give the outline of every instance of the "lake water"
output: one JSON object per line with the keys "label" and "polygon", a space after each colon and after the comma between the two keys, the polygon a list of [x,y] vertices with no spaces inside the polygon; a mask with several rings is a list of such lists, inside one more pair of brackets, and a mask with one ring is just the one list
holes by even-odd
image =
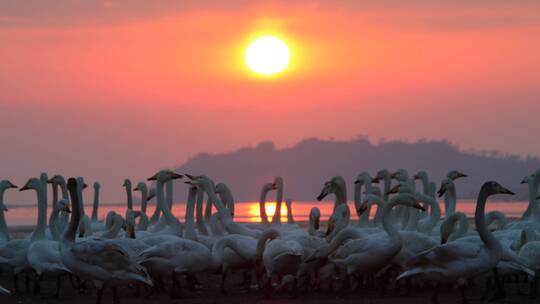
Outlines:
{"label": "lake water", "polygon": [[[37,216],[37,210],[36,206],[29,205],[19,206],[8,206],[9,211],[5,213],[8,226],[20,226],[35,225]],[[321,212],[321,220],[326,221],[332,212],[333,205],[333,201],[325,201],[321,202],[293,202],[293,213],[295,221],[307,221],[311,207],[317,206]],[[514,202],[488,202],[486,209],[487,212],[497,210],[503,213],[509,218],[519,218],[526,209],[529,202],[519,201]],[[258,202],[243,202],[235,204],[235,220],[239,222],[257,222],[260,220],[259,215],[259,206]],[[113,204],[101,205],[99,209],[99,219],[103,220],[110,209],[124,216],[127,204],[123,204]],[[475,200],[464,200],[458,201],[457,210],[466,213],[469,217],[473,217],[475,209]],[[185,212],[185,203],[175,203],[173,206],[173,213],[183,221]],[[267,202],[266,206],[268,216],[274,215],[275,203]],[[282,206],[282,220],[286,222],[286,209],[284,203]],[[352,219],[357,219],[352,201],[349,205],[351,208]],[[148,208],[147,213],[149,218],[155,207],[152,203]],[[91,214],[92,207],[90,203],[85,209],[87,215]],[[444,208],[441,202],[441,209],[444,217]],[[374,215],[375,211],[373,208],[370,214]],[[134,209],[139,209],[139,206],[135,206]],[[51,208],[47,209],[50,213]]]}

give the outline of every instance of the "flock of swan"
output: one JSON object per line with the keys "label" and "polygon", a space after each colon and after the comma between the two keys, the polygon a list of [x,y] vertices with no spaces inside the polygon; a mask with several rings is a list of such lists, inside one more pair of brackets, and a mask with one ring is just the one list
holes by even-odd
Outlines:
{"label": "flock of swan", "polygon": [[[510,221],[499,211],[485,213],[485,206],[489,195],[514,193],[494,181],[485,182],[479,191],[472,229],[465,214],[456,211],[456,182],[467,175],[457,171],[450,171],[438,189],[424,170],[411,177],[405,169],[391,173],[381,169],[374,178],[364,171],[354,180],[354,210],[358,219],[351,218],[345,179],[337,175],[324,183],[318,201],[333,194],[335,203],[325,231],[320,230],[320,210],[316,207],[311,208],[307,230],[295,223],[292,202],[286,199],[287,221],[282,223],[283,179],[278,177],[263,186],[260,198],[261,223],[242,223],[234,221],[234,200],[231,190],[223,183],[216,184],[207,176],[181,175],[169,170],[161,170],[145,182],[139,182],[133,190],[129,178],[123,183],[127,193],[127,211],[122,215],[111,210],[103,221],[98,218],[100,183],[94,183],[94,203],[91,216],[85,215],[82,192],[87,186],[82,177],[65,179],[61,174],[49,178],[45,173],[29,179],[19,191],[34,190],[37,194],[38,213],[36,226],[29,237],[10,240],[5,217],[4,192],[17,186],[7,180],[0,181],[0,273],[14,276],[11,291],[0,286],[0,293],[20,293],[20,280],[25,278],[27,291],[39,293],[41,280],[56,280],[56,298],[66,279],[75,288],[84,290],[92,283],[97,291],[97,302],[101,303],[104,288],[112,288],[114,303],[119,302],[118,287],[128,286],[148,294],[165,291],[178,298],[186,288],[199,288],[198,275],[221,275],[221,292],[227,292],[227,276],[232,272],[242,273],[244,286],[247,290],[281,291],[330,289],[344,291],[352,288],[410,290],[413,285],[432,284],[434,292],[432,300],[435,304],[440,286],[451,285],[460,289],[464,300],[466,288],[472,280],[480,278],[495,288],[486,287],[486,296],[494,299],[503,297],[505,277],[526,277],[531,285],[530,295],[535,296],[540,265],[540,217],[538,189],[540,181],[540,169],[524,178],[521,183],[529,185],[529,204],[521,219]],[[188,191],[184,223],[172,213],[173,180],[183,179]],[[270,191],[276,191],[276,212],[269,220],[264,202]],[[141,205],[139,210],[134,210],[133,191],[140,191]],[[155,196],[157,204],[152,215],[147,214],[147,203]],[[52,186],[52,210],[48,216],[48,185]],[[441,212],[438,197],[444,198],[444,218]],[[370,210],[376,207],[375,215],[370,218]]]}

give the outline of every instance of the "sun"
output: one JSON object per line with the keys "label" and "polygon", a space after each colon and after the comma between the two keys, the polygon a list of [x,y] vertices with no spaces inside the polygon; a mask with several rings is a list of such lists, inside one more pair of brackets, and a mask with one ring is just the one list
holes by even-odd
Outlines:
{"label": "sun", "polygon": [[252,41],[247,48],[245,56],[246,65],[254,72],[261,75],[273,75],[286,69],[289,63],[290,55],[289,47],[287,46],[285,42],[273,36],[263,36]]}

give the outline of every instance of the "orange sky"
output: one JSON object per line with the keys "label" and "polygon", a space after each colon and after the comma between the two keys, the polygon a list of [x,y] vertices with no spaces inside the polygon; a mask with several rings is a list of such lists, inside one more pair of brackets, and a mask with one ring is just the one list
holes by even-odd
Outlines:
{"label": "orange sky", "polygon": [[[89,180],[100,179],[104,184],[104,199],[113,201],[123,199],[121,185],[122,177],[142,178],[159,168],[179,164],[199,151],[222,152],[270,139],[280,146],[290,145],[303,138],[312,136],[347,139],[364,133],[374,139],[382,138],[416,140],[421,138],[448,139],[466,148],[493,149],[514,153],[540,155],[538,116],[540,109],[540,6],[537,1],[483,1],[456,3],[452,1],[335,1],[333,6],[321,1],[299,2],[288,6],[285,1],[261,2],[231,1],[227,3],[186,1],[181,6],[175,1],[9,1],[0,3],[0,138],[6,145],[0,163],[4,177],[11,177],[18,185],[42,170],[87,176]],[[291,68],[280,77],[269,79],[256,78],[242,65],[242,52],[247,41],[259,32],[276,32],[292,44]]]}

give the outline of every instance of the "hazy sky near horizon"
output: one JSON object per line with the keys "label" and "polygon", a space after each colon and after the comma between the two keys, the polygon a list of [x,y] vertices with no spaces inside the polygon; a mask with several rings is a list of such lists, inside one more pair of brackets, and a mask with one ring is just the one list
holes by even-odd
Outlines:
{"label": "hazy sky near horizon", "polygon": [[[349,139],[363,133],[373,139],[448,139],[464,148],[493,149],[508,153],[540,155],[540,1],[429,1],[425,0],[365,1],[290,1],[149,1],[4,0],[0,4],[0,138],[3,143],[0,160],[1,178],[9,178],[19,186],[42,171],[85,176],[88,182],[101,181],[104,202],[124,201],[123,178],[131,177],[135,182],[154,173],[159,168],[177,166],[198,152],[223,152],[271,139],[278,147],[289,146],[306,137]],[[247,71],[242,61],[245,44],[257,34],[270,32],[283,37],[292,47],[291,68],[275,79],[262,79]],[[10,192],[8,201],[27,201],[31,197]]]}

